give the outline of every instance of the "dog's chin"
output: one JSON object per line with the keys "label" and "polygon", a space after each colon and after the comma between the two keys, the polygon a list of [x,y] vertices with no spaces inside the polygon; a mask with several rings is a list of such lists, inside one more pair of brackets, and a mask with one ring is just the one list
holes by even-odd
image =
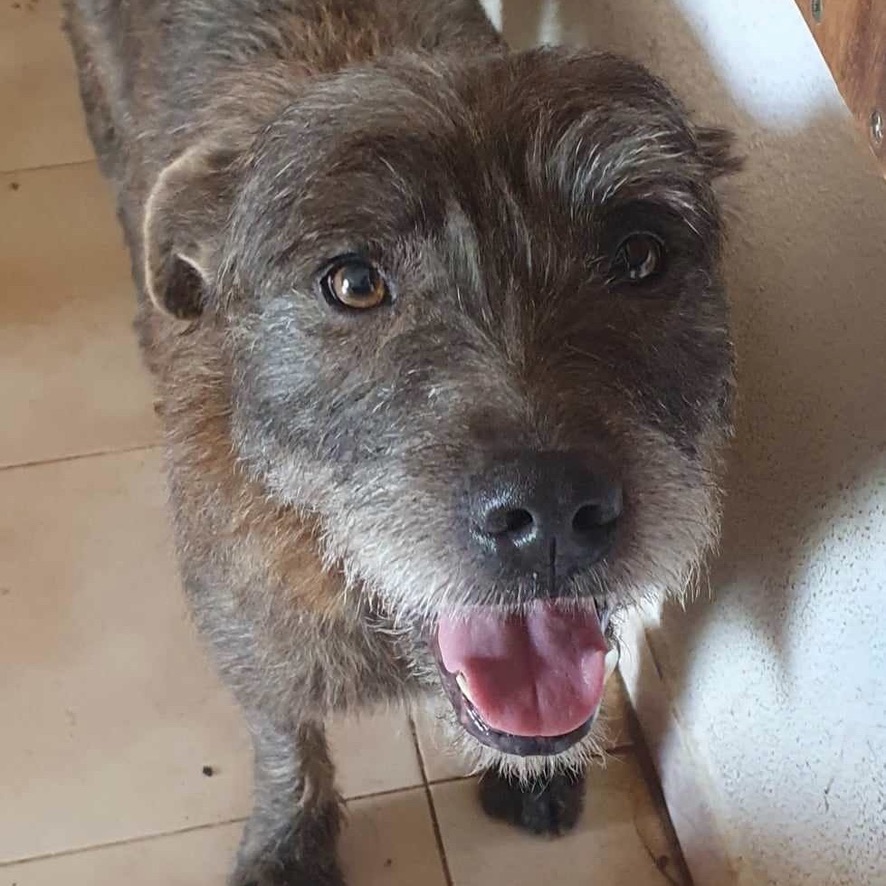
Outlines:
{"label": "dog's chin", "polygon": [[[570,769],[569,756],[587,757],[587,748],[595,746],[590,733],[599,713],[606,684],[617,663],[617,650],[611,639],[609,610],[545,601],[516,613],[489,607],[468,608],[439,620],[429,640],[441,685],[462,732],[488,752],[513,760],[523,758],[562,759]],[[502,768],[516,768],[513,762]]]}

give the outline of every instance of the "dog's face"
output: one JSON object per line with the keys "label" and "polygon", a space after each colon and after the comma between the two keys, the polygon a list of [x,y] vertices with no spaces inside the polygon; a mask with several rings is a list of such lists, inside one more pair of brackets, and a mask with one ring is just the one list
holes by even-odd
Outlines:
{"label": "dog's face", "polygon": [[[236,447],[243,462],[273,497],[317,517],[328,562],[347,574],[355,606],[371,607],[395,624],[422,678],[449,694],[459,723],[474,741],[503,760],[566,761],[580,755],[600,701],[616,611],[642,597],[681,591],[717,532],[717,491],[712,472],[731,417],[732,351],[717,264],[722,230],[711,181],[732,166],[723,133],[695,129],[663,86],[640,68],[610,56],[544,50],[460,64],[404,61],[312,81],[245,152],[192,157],[180,164],[148,208],[148,275],[154,297],[178,313],[212,312],[228,329]],[[155,221],[189,186],[202,195],[205,209],[189,235],[169,234]]]}

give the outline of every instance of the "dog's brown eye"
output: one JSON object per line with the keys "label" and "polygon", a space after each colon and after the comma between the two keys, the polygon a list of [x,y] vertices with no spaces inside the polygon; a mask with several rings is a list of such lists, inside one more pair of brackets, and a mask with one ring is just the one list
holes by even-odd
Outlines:
{"label": "dog's brown eye", "polygon": [[636,233],[628,236],[620,244],[616,252],[613,270],[616,277],[623,280],[634,283],[646,280],[661,272],[664,262],[664,250],[663,245],[659,239],[653,235],[645,233]]}
{"label": "dog's brown eye", "polygon": [[356,257],[342,260],[331,267],[326,273],[322,282],[324,293],[330,302],[352,309],[359,310],[374,308],[385,302],[389,295],[387,284],[378,269],[371,263]]}

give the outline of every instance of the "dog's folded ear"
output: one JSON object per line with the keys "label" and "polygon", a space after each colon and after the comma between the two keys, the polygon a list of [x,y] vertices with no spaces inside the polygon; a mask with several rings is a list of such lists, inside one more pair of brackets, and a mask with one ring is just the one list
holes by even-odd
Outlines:
{"label": "dog's folded ear", "polygon": [[219,258],[219,246],[233,198],[236,152],[201,142],[186,151],[161,171],[146,204],[143,231],[145,289],[152,302],[161,310],[179,319],[194,319],[204,311],[206,294],[217,269]]}
{"label": "dog's folded ear", "polygon": [[732,131],[724,128],[714,127],[700,127],[695,130],[695,136],[698,153],[707,168],[712,179],[739,172],[744,164],[744,158],[735,152],[735,137]]}

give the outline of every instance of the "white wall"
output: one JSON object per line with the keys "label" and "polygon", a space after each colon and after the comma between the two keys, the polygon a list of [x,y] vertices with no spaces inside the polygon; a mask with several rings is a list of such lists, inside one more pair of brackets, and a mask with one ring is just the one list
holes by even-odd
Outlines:
{"label": "white wall", "polygon": [[886,886],[886,317],[886,187],[851,122],[792,0],[500,0],[504,33],[516,46],[547,39],[627,52],[664,76],[702,119],[735,126],[748,157],[747,172],[725,190],[733,212],[729,272],[740,366],[741,413],[731,474],[722,553],[710,577],[716,600],[698,603],[686,613],[667,610],[641,643],[656,661],[652,668],[638,650],[625,668],[661,769],[662,781],[699,886],[743,884]]}

